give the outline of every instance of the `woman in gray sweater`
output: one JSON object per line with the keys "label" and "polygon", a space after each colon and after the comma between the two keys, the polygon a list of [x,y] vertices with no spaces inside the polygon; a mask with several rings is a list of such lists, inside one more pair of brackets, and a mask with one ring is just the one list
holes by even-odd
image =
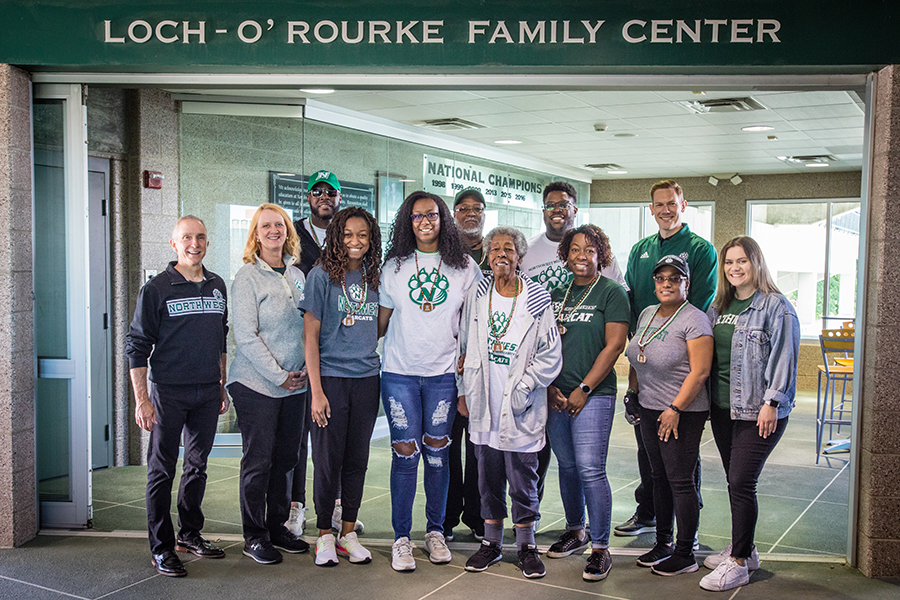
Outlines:
{"label": "woman in gray sweater", "polygon": [[304,366],[303,317],[298,307],[304,296],[305,276],[295,264],[300,254],[299,240],[288,214],[276,204],[263,204],[256,211],[251,221],[243,258],[245,264],[235,275],[231,294],[236,353],[229,372],[227,388],[233,399],[243,443],[240,480],[240,501],[244,541],[243,554],[262,564],[274,564],[283,561],[277,548],[290,553],[306,552],[310,546],[285,528],[284,524],[290,512],[289,475],[297,464],[303,420],[308,412],[306,404],[306,371]]}

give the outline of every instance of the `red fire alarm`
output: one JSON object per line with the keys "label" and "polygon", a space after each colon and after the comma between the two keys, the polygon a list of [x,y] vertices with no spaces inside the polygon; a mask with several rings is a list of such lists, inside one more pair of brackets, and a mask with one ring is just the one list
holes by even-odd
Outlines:
{"label": "red fire alarm", "polygon": [[161,172],[151,171],[147,171],[145,170],[143,174],[144,176],[144,187],[150,189],[161,189],[164,176]]}

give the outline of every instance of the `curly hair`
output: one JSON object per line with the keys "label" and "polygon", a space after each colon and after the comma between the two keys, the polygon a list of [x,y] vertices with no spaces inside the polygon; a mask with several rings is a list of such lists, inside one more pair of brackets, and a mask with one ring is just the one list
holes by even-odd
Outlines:
{"label": "curly hair", "polygon": [[369,247],[362,259],[364,270],[364,281],[373,292],[378,290],[381,272],[381,233],[377,222],[369,212],[359,207],[348,207],[337,212],[327,227],[325,237],[325,245],[318,262],[327,273],[332,284],[340,284],[349,268],[349,257],[344,240],[344,230],[348,220],[354,217],[364,219],[369,231]]}
{"label": "curly hair", "polygon": [[613,259],[613,255],[608,238],[604,232],[598,226],[591,224],[586,224],[577,228],[571,229],[565,233],[559,244],[557,252],[559,259],[568,266],[568,262],[570,247],[576,234],[584,234],[587,244],[597,249],[598,266],[598,270],[608,267],[611,263]]}
{"label": "curly hair", "polygon": [[[258,207],[251,220],[249,227],[248,238],[243,255],[243,262],[256,264],[256,257],[260,254],[261,244],[257,237],[257,229],[260,216],[263,210],[270,210],[277,213],[284,221],[286,232],[285,241],[282,248],[282,254],[292,255],[298,262],[300,255],[300,239],[288,214],[280,205],[265,203]],[[189,218],[189,216],[181,219]]]}
{"label": "curly hair", "polygon": [[420,199],[429,199],[434,201],[438,208],[440,223],[438,246],[443,263],[453,268],[461,270],[466,268],[468,264],[468,254],[464,246],[454,219],[447,205],[439,196],[422,191],[416,191],[408,196],[398,210],[391,228],[390,243],[385,258],[385,265],[391,258],[395,259],[396,265],[396,272],[400,270],[402,261],[416,250],[417,245],[411,218],[413,205]]}
{"label": "curly hair", "polygon": [[560,181],[554,181],[543,188],[543,199],[545,202],[550,192],[557,191],[564,192],[570,197],[573,202],[577,200],[575,187],[568,182]]}

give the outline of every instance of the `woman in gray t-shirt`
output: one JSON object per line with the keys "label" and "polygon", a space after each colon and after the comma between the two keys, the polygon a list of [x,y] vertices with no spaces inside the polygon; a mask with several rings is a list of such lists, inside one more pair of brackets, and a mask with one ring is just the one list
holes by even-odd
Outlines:
{"label": "woman in gray t-shirt", "polygon": [[[657,519],[657,540],[654,548],[637,559],[637,564],[662,575],[675,575],[699,570],[693,554],[693,536],[699,522],[699,501],[694,485],[694,472],[698,458],[700,441],[709,408],[709,397],[704,385],[710,371],[713,349],[712,329],[705,314],[687,302],[690,272],[686,261],[679,256],[669,255],[660,259],[653,272],[659,305],[647,307],[640,315],[636,332],[628,347],[627,354],[630,362],[629,387],[637,392],[641,411],[640,428],[652,470],[654,503]],[[678,539],[673,547],[673,517],[677,522]]]}

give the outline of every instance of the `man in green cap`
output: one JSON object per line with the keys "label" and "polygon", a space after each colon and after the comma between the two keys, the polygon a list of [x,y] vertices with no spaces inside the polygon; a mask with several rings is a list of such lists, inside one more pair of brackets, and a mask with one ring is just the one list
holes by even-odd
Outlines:
{"label": "man in green cap", "polygon": [[310,176],[308,184],[307,201],[310,207],[310,216],[293,222],[300,240],[301,256],[297,265],[306,276],[319,257],[325,240],[325,231],[332,218],[340,210],[341,196],[341,187],[337,177],[333,172],[325,170],[317,170]]}

